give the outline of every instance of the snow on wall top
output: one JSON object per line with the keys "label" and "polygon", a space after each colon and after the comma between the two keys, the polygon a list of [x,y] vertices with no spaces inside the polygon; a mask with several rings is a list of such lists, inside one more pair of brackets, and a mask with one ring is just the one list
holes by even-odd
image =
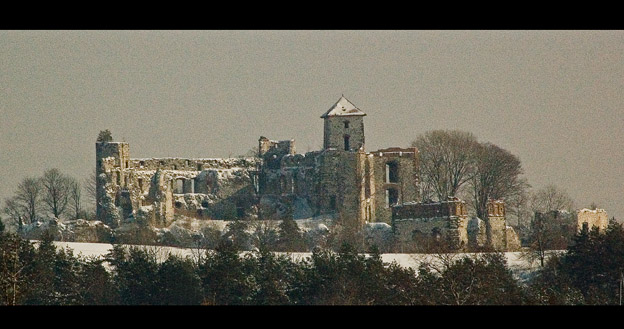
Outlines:
{"label": "snow on wall top", "polygon": [[320,117],[323,118],[334,116],[365,116],[366,114],[360,110],[348,100],[343,96],[327,111]]}
{"label": "snow on wall top", "polygon": [[601,213],[605,213],[607,212],[603,209],[594,209],[594,210],[586,208],[585,208],[578,210],[578,213],[595,213],[593,214]]}

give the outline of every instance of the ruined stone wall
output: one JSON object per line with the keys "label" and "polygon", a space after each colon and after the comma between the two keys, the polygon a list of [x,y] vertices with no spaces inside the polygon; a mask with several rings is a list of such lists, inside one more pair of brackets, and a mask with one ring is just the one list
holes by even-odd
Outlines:
{"label": "ruined stone wall", "polygon": [[374,156],[366,152],[364,155],[359,155],[360,169],[363,174],[361,178],[361,202],[360,206],[363,220],[370,223],[377,222],[377,215],[376,213],[377,205],[375,197],[376,193]]}
{"label": "ruined stone wall", "polygon": [[305,153],[305,155],[297,154],[283,153],[278,157],[272,158],[277,154],[266,153],[264,158],[270,158],[265,161],[273,161],[278,164],[274,166],[263,165],[260,174],[260,187],[259,191],[260,199],[260,217],[266,219],[279,219],[288,218],[301,219],[313,217],[319,213],[318,205],[320,200],[318,196],[319,182],[318,167],[319,157],[322,151]]}
{"label": "ruined stone wall", "polygon": [[506,227],[507,229],[505,214],[505,205],[503,201],[499,200],[489,200],[487,204],[488,217],[486,220],[486,227],[487,245],[493,249],[502,251],[507,249],[507,236]]}
{"label": "ruined stone wall", "polygon": [[254,217],[257,200],[257,169],[262,162],[256,158],[233,158],[229,159],[213,158],[197,159],[175,158],[156,158],[130,159],[128,143],[96,143],[97,205],[97,218],[114,227],[125,221],[139,220],[156,227],[163,227],[170,224],[176,214],[205,219],[229,219]]}
{"label": "ruined stone wall", "polygon": [[506,225],[505,210],[505,203],[500,200],[489,200],[488,205],[488,216],[485,221],[478,218],[468,220],[466,204],[455,196],[443,202],[428,203],[410,202],[392,207],[393,213],[393,225],[396,233],[403,242],[408,241],[418,234],[432,234],[438,231],[442,230],[452,246],[458,249],[467,246],[474,248],[487,247],[502,251],[519,249],[520,245],[518,235],[511,227]]}
{"label": "ruined stone wall", "polygon": [[507,226],[505,231],[506,235],[506,246],[505,250],[508,251],[516,251],[521,249],[521,242],[519,236],[511,226]]}
{"label": "ruined stone wall", "polygon": [[[372,198],[374,198],[375,216],[375,221],[380,222],[384,222],[390,224],[392,220],[392,204],[389,204],[390,191],[394,191],[398,197],[395,204],[416,201],[419,199],[418,180],[417,172],[418,168],[418,158],[416,148],[390,148],[371,152],[372,157],[369,158],[370,164],[373,169],[372,174],[372,184],[374,184]],[[392,167],[396,168],[396,175],[390,175],[389,171]],[[391,164],[390,167],[386,164]]]}
{"label": "ruined stone wall", "polygon": [[408,242],[416,240],[423,237],[430,237],[438,234],[442,236],[449,242],[449,246],[455,249],[461,249],[468,245],[469,240],[468,235],[468,220],[465,202],[455,198],[443,202],[429,203],[420,203],[414,202],[406,203],[392,207],[392,225],[400,242]]}
{"label": "ruined stone wall", "polygon": [[[188,159],[168,158],[166,159],[136,159],[132,161],[138,164],[138,168],[130,171],[133,177],[132,182],[136,202],[135,209],[141,206],[151,204],[152,200],[145,203],[145,197],[141,198],[140,194],[145,195],[145,179],[155,172],[149,168],[157,167],[163,179],[158,182],[153,182],[154,188],[162,192],[166,202],[163,210],[169,214],[173,213],[203,219],[225,219],[252,218],[256,215],[255,208],[257,195],[255,186],[257,179],[256,168],[258,164],[256,158],[208,159]],[[170,222],[169,215],[166,222]]]}
{"label": "ruined stone wall", "polygon": [[262,135],[259,140],[258,156],[263,157],[266,153],[273,152],[277,154],[283,154],[281,155],[289,154],[293,155],[296,154],[295,143],[294,139],[280,141],[270,140]]}
{"label": "ruined stone wall", "polygon": [[316,218],[341,218],[358,222],[363,225],[364,221],[363,217],[366,212],[366,199],[364,193],[364,186],[366,178],[366,155],[363,151],[355,152],[349,152],[336,149],[309,152],[304,155],[281,151],[277,148],[268,148],[263,154],[265,165],[261,168],[260,181],[260,217],[264,219],[276,219],[291,218],[295,219]]}
{"label": "ruined stone wall", "polygon": [[607,213],[604,209],[599,209],[591,210],[585,208],[577,211],[577,229],[578,231],[582,230],[583,226],[586,225],[588,230],[590,230],[594,227],[598,228],[599,232],[604,232],[609,225],[609,221]]}

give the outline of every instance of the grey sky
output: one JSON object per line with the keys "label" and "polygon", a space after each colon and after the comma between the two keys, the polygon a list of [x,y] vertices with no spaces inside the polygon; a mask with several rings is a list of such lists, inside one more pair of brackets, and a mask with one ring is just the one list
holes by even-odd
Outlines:
{"label": "grey sky", "polygon": [[472,132],[482,141],[492,142],[519,156],[530,184],[536,189],[552,183],[568,191],[580,208],[594,202],[620,220],[624,217],[624,52],[624,31],[0,31],[0,201],[12,195],[17,184],[26,176],[40,176],[44,170],[55,167],[80,179],[88,176],[95,164],[94,143],[99,130],[110,129],[115,140],[130,142],[130,157],[223,157],[240,155],[256,145],[261,134],[271,139],[295,139],[298,152],[316,150],[322,147],[322,120],[320,116],[343,95],[365,112],[366,149],[370,151],[391,146],[408,146],[417,135],[431,129],[458,129]]}

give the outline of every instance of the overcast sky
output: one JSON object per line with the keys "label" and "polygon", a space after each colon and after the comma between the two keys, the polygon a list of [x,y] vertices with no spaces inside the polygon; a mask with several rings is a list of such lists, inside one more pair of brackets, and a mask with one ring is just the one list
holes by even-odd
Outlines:
{"label": "overcast sky", "polygon": [[570,193],[579,208],[594,202],[621,221],[624,214],[624,31],[306,31],[0,31],[0,202],[13,194],[18,183],[27,176],[40,176],[46,169],[55,168],[82,180],[95,168],[95,141],[100,130],[110,129],[115,140],[130,142],[130,157],[225,157],[243,154],[256,145],[260,136],[276,139],[295,139],[298,153],[322,148],[323,123],[320,117],[343,95],[365,113],[366,151],[395,146],[406,147],[420,134],[432,129],[456,129],[472,132],[480,141],[493,143],[520,157],[528,180],[535,189],[554,184]]}

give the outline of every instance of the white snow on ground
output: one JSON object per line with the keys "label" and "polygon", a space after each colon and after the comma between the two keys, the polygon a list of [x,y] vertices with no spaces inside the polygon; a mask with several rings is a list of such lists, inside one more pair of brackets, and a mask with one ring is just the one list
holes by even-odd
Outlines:
{"label": "white snow on ground", "polygon": [[[425,262],[437,267],[447,261],[453,262],[462,258],[465,256],[474,257],[478,255],[473,253],[466,253],[444,254],[440,255],[434,254],[410,254],[389,253],[381,255],[382,261],[387,264],[394,262],[403,267],[409,267],[417,271],[420,265]],[[110,244],[98,243],[56,242],[53,243],[59,248],[68,248],[72,250],[75,255],[80,255],[91,258],[92,257],[97,258],[105,256],[114,247]],[[530,274],[539,268],[539,264],[535,261],[532,265],[524,258],[522,252],[506,252],[504,254],[507,260],[507,264],[516,278],[522,280],[527,279]],[[159,261],[165,261],[169,254],[185,257],[195,258],[203,251],[196,249],[170,247],[160,246],[140,246],[157,253]],[[294,253],[283,253],[290,256],[294,261],[302,260],[311,256],[311,252],[296,252]],[[553,251],[550,253],[559,253],[563,251]]]}

